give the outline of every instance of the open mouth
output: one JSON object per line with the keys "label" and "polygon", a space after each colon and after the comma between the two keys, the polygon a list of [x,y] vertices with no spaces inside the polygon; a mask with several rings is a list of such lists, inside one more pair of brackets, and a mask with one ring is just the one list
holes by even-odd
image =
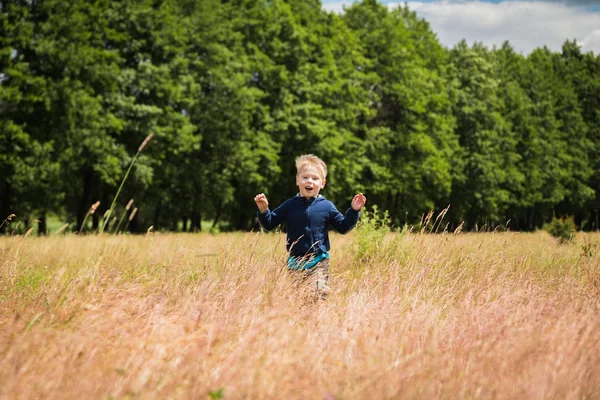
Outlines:
{"label": "open mouth", "polygon": [[310,193],[311,192],[313,191],[313,188],[311,187],[305,187],[305,190]]}

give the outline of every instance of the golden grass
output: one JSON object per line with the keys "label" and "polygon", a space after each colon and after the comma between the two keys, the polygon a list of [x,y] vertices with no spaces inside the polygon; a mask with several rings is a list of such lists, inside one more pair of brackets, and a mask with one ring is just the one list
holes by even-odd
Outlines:
{"label": "golden grass", "polygon": [[327,301],[311,304],[295,293],[284,268],[284,236],[261,234],[156,234],[143,237],[115,236],[18,237],[0,238],[0,398],[201,398],[219,397],[219,388],[225,399],[289,399],[488,398],[559,399],[600,398],[600,235],[579,236],[575,243],[560,246],[547,234],[492,233],[482,234],[406,235],[392,251],[360,262],[354,260],[353,234],[332,237],[331,296]]}

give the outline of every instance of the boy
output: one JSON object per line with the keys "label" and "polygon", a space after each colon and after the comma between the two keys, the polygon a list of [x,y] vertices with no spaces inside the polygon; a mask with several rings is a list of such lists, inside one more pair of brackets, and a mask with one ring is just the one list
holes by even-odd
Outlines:
{"label": "boy", "polygon": [[299,189],[299,193],[286,201],[273,211],[269,209],[266,196],[262,193],[253,198],[258,206],[258,218],[261,225],[265,230],[272,230],[284,221],[287,225],[287,237],[286,248],[289,252],[287,263],[288,269],[302,282],[307,284],[312,294],[321,298],[325,298],[330,290],[328,285],[329,271],[329,254],[330,244],[328,235],[329,225],[342,234],[349,232],[356,224],[360,215],[359,211],[366,204],[366,197],[361,193],[355,195],[344,217],[331,202],[318,193],[324,188],[326,182],[327,166],[321,159],[311,154],[301,155],[296,160],[296,184]]}

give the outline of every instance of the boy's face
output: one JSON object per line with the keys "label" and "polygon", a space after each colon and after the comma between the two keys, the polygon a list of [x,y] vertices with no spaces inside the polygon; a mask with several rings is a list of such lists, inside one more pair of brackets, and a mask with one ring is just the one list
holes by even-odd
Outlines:
{"label": "boy's face", "polygon": [[306,198],[317,197],[320,191],[325,185],[326,181],[322,178],[321,174],[318,169],[311,165],[307,165],[301,169],[296,177],[296,183],[299,188],[300,195]]}

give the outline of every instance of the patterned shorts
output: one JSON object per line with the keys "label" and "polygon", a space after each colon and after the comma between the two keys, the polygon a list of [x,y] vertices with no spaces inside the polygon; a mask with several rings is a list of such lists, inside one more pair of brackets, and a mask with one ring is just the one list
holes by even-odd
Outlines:
{"label": "patterned shorts", "polygon": [[301,290],[314,299],[326,299],[330,291],[330,287],[328,286],[329,274],[329,259],[324,259],[308,270],[287,270],[295,287]]}

